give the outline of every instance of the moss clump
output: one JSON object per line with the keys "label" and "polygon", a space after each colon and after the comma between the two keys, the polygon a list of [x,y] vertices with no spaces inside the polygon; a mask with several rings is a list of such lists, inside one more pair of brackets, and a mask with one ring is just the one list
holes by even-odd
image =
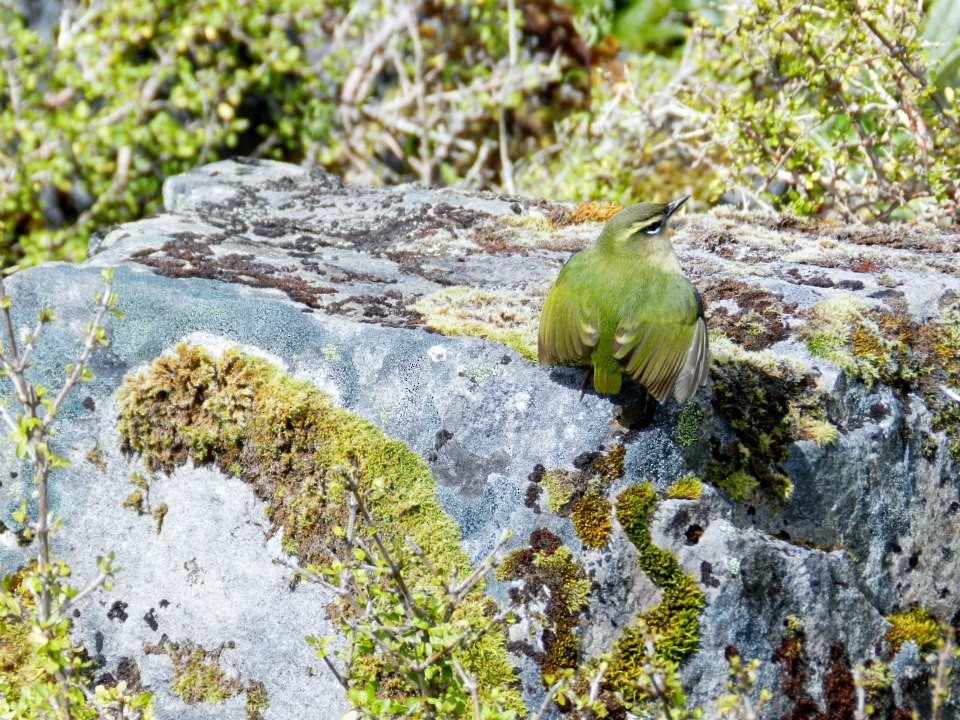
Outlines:
{"label": "moss clump", "polygon": [[537,344],[538,320],[543,298],[542,292],[532,289],[516,291],[498,290],[483,290],[462,286],[456,286],[443,289],[421,299],[407,309],[423,316],[427,327],[445,335],[477,337],[502,344],[515,351],[531,362],[537,362]]}
{"label": "moss clump", "polygon": [[[387,541],[399,542],[408,537],[421,547],[436,570],[448,574],[470,572],[469,560],[459,545],[459,529],[436,502],[433,479],[426,463],[402,443],[388,438],[367,420],[332,405],[328,397],[308,383],[294,380],[263,360],[230,349],[215,359],[199,348],[181,343],[173,351],[127,377],[118,393],[120,416],[118,425],[124,449],[140,453],[149,469],[169,472],[189,459],[196,463],[215,463],[225,474],[235,470],[268,505],[268,515],[275,528],[283,528],[284,547],[305,563],[321,564],[333,554],[346,552],[332,531],[347,519],[342,474],[350,468],[367,497],[377,528]],[[501,636],[490,632],[468,649],[462,659],[468,670],[478,678],[481,695],[497,688],[511,706],[522,707]],[[488,607],[480,588],[459,606],[466,616],[486,617]],[[410,581],[416,590],[423,580],[414,576]]]}
{"label": "moss clump", "polygon": [[582,497],[574,504],[571,515],[571,520],[578,536],[585,547],[599,548],[605,545],[609,537],[611,529],[611,507],[608,501],[598,494],[587,494]]}
{"label": "moss clump", "polygon": [[178,646],[173,644],[167,649],[173,665],[173,679],[171,690],[187,704],[208,703],[216,703],[239,694],[244,689],[237,678],[228,678],[219,664],[220,649],[213,651],[208,651],[198,645],[188,643]]}
{"label": "moss clump", "polygon": [[571,224],[579,224],[589,222],[605,222],[617,214],[623,209],[622,205],[603,202],[591,201],[577,204],[566,221]]}
{"label": "moss clump", "polygon": [[901,316],[869,308],[865,303],[850,295],[841,295],[815,304],[807,313],[807,323],[801,333],[811,354],[825,358],[842,370],[848,377],[861,380],[869,388],[878,382],[893,385],[909,386],[917,377],[920,370],[913,361],[909,346],[911,330],[909,321]]}
{"label": "moss clump", "polygon": [[[573,460],[574,470],[562,469],[549,470],[540,476],[539,484],[546,492],[546,506],[550,511],[566,517],[577,504],[580,499],[588,495],[593,495],[598,499],[602,497],[609,484],[623,475],[626,449],[624,445],[616,444],[607,451],[600,450],[583,453]],[[580,512],[596,512],[596,507],[589,510],[585,507]]]}
{"label": "moss clump", "polygon": [[908,611],[892,614],[886,618],[892,625],[884,637],[894,652],[898,652],[905,641],[913,641],[922,653],[934,649],[940,641],[940,629],[938,623],[924,610],[920,608],[914,608]]}
{"label": "moss clump", "polygon": [[716,485],[727,492],[734,501],[742,501],[745,499],[758,488],[760,484],[758,480],[743,469],[741,469],[718,478],[714,482]]}
{"label": "moss clump", "polygon": [[[639,564],[644,571],[663,592],[662,602],[639,617],[648,628],[660,637],[655,649],[658,656],[667,660],[680,661],[697,648],[699,627],[698,616],[704,604],[704,596],[691,577],[685,574],[670,553],[655,546],[651,541],[647,522],[656,504],[656,494],[649,482],[627,488],[618,496],[616,507],[617,517],[625,532],[639,552]],[[614,660],[604,680],[606,687],[622,694],[629,704],[645,699],[636,695],[636,680],[641,670],[645,639],[639,628],[635,626],[626,629],[614,648]]]}
{"label": "moss clump", "polygon": [[781,466],[787,458],[789,444],[799,436],[797,426],[800,418],[825,419],[825,401],[806,369],[768,358],[765,353],[751,353],[742,350],[734,354],[716,353],[713,364],[714,392],[713,404],[718,415],[726,419],[736,434],[736,440],[724,448],[704,472],[704,480],[726,489],[734,498],[743,498],[751,489],[745,488],[745,482],[752,484],[776,498],[785,499],[792,494],[792,484]]}
{"label": "moss clump", "polygon": [[684,405],[677,419],[675,433],[675,439],[682,447],[690,447],[696,444],[698,439],[700,424],[703,418],[703,413],[699,406],[693,402],[687,402]]}
{"label": "moss clump", "polygon": [[542,601],[546,587],[547,604],[542,639],[545,654],[541,663],[541,674],[546,688],[552,683],[547,678],[556,678],[561,670],[578,667],[577,641],[574,632],[579,615],[587,605],[591,589],[591,583],[580,566],[573,558],[569,548],[560,544],[560,540],[546,529],[540,529],[531,534],[530,547],[516,550],[509,554],[497,569],[496,578],[502,581],[523,580],[523,588],[514,599],[524,603]]}
{"label": "moss clump", "polygon": [[702,494],[702,483],[700,478],[690,475],[675,481],[670,487],[667,492],[667,497],[671,499],[677,499],[696,500],[700,498]]}
{"label": "moss clump", "polygon": [[245,687],[246,698],[245,705],[245,720],[262,720],[263,716],[262,712],[266,710],[269,706],[269,697],[264,683],[257,681],[248,681]]}
{"label": "moss clump", "polygon": [[568,506],[575,493],[582,490],[579,473],[569,471],[561,469],[555,469],[545,473],[540,483],[546,493],[546,506],[551,512],[559,514]]}

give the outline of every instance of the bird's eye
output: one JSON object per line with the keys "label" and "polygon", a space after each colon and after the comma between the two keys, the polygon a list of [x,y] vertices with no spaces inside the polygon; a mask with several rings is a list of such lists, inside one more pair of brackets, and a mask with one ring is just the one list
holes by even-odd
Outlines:
{"label": "bird's eye", "polygon": [[659,221],[655,223],[645,228],[644,227],[644,232],[651,235],[658,234],[661,230],[663,225],[663,221]]}

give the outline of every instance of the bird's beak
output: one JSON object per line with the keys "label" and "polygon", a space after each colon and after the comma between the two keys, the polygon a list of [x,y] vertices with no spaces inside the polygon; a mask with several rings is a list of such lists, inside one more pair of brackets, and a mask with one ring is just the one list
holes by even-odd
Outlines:
{"label": "bird's beak", "polygon": [[674,214],[691,196],[687,195],[668,204],[668,210],[666,218],[668,218]]}

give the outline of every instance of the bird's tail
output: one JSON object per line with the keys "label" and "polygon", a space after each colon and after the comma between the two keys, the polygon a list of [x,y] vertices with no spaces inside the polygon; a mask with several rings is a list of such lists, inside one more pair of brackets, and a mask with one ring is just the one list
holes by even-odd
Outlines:
{"label": "bird's tail", "polygon": [[593,375],[593,381],[595,392],[599,394],[605,394],[614,395],[620,392],[622,381],[622,373],[620,367],[606,367],[602,364],[598,364],[594,366]]}

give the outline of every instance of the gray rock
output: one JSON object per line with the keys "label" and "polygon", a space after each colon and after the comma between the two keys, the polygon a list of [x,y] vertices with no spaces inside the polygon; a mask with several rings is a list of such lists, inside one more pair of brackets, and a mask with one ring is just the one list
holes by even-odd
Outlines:
{"label": "gray rock", "polygon": [[[75,354],[101,267],[114,267],[124,321],[112,323],[110,345],[92,360],[96,379],[75,392],[61,414],[58,444],[73,464],[53,482],[53,506],[65,523],[55,546],[82,579],[93,576],[95,555],[112,550],[123,569],[112,592],[97,595],[83,607],[74,632],[106,674],[136,663],[143,686],[156,694],[158,718],[241,718],[243,695],[218,704],[185,705],[171,690],[170,655],[147,652],[163,638],[216,651],[227,675],[264,684],[271,702],[263,717],[340,717],[348,708],[342,691],[303,639],[331,632],[322,609],[330,600],[312,584],[290,587],[283,549],[251,487],[210,468],[186,466],[150,481],[150,507],[169,506],[159,535],[151,518],[121,507],[141,460],[120,454],[115,393],[124,376],[186,339],[214,351],[238,343],[330,394],[334,403],[366,418],[430,462],[441,506],[461,526],[463,547],[474,562],[485,556],[504,527],[515,532],[509,548],[525,547],[531,532],[546,527],[568,545],[595,585],[576,629],[582,661],[607,650],[636,614],[657,604],[663,593],[639,568],[636,550],[615,521],[610,541],[601,550],[583,548],[566,511],[557,516],[534,498],[536,467],[573,469],[589,453],[625,444],[624,472],[607,494],[648,479],[662,492],[684,474],[705,474],[735,444],[752,442],[735,423],[736,402],[723,399],[731,374],[714,368],[714,382],[694,398],[703,414],[691,440],[679,443],[677,405],[647,406],[635,385],[616,398],[581,395],[578,369],[537,367],[514,350],[532,337],[542,296],[568,255],[597,234],[600,223],[570,224],[568,207],[534,200],[413,187],[353,188],[326,174],[269,162],[221,162],[166,181],[164,214],[115,229],[97,242],[83,265],[52,264],[17,273],[7,281],[19,327],[43,304],[54,306],[59,318],[37,350],[35,378],[55,386],[62,363]],[[743,344],[716,341],[713,356],[724,368],[787,366],[804,379],[790,400],[809,392],[838,434],[833,443],[786,437],[783,457],[770,463],[794,485],[785,501],[763,486],[742,501],[706,483],[701,500],[661,500],[650,522],[653,543],[670,551],[707,597],[700,621],[700,649],[681,665],[691,704],[703,705],[709,718],[726,684],[728,648],[762,662],[760,685],[775,692],[764,717],[782,717],[803,697],[827,713],[826,684],[844,667],[893,658],[883,639],[889,613],[917,604],[947,623],[958,613],[958,484],[947,433],[934,430],[929,388],[878,382],[869,387],[809,351],[803,335],[811,306],[845,295],[913,322],[936,320],[959,291],[958,236],[927,228],[876,230],[780,224],[771,219],[725,211],[678,221],[674,236],[681,262],[707,297],[713,327]],[[33,492],[8,444],[3,446],[0,501],[9,510]],[[513,656],[531,708],[543,693],[534,661],[519,651]],[[537,608],[530,606],[510,635],[542,651]],[[0,534],[0,563],[7,572],[25,558],[10,532]],[[786,640],[802,636],[803,668],[772,660]],[[751,312],[760,312],[761,332],[738,335]],[[791,373],[770,373],[771,391],[790,385]],[[96,444],[107,464],[102,472],[85,457]],[[526,341],[497,344],[510,331],[526,332]],[[492,583],[490,593],[503,602],[508,583]],[[452,328],[472,338],[426,331]],[[917,702],[908,692],[897,703]]]}

